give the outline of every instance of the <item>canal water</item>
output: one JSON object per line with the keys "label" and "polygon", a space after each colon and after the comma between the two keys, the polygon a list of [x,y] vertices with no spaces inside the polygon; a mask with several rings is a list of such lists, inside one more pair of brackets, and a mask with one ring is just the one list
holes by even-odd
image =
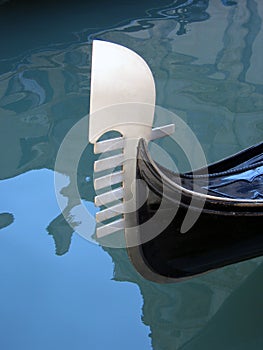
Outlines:
{"label": "canal water", "polygon": [[[0,53],[0,348],[4,350],[81,349],[202,350],[218,349],[259,350],[263,348],[262,257],[223,268],[178,284],[163,285],[147,281],[137,273],[129,261],[126,250],[103,247],[84,238],[68,222],[74,220],[75,201],[69,198],[63,215],[57,203],[54,186],[54,171],[61,173],[67,180],[62,194],[66,197],[71,184],[71,174],[55,167],[58,150],[67,133],[89,112],[91,49],[93,39],[100,39],[123,45],[133,50],[143,57],[151,69],[155,78],[158,105],[176,114],[187,123],[198,139],[209,163],[218,160],[262,140],[263,130],[263,26],[263,3],[259,0],[193,0],[163,1],[159,0],[125,1],[26,1],[0,1],[1,48]],[[92,182],[94,157],[92,146],[87,144],[79,162],[77,174],[78,188],[82,202],[91,214],[86,234],[91,238],[95,229],[94,191]],[[165,149],[182,172],[186,166],[174,149]],[[86,130],[79,135],[85,140]]]}

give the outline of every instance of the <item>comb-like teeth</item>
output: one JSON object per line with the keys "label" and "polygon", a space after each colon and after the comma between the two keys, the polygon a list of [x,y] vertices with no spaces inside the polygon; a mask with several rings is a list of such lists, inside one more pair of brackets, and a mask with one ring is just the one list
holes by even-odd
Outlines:
{"label": "comb-like teeth", "polygon": [[109,151],[111,151],[123,148],[124,146],[124,138],[120,137],[111,139],[103,141],[102,141],[95,143],[94,148],[94,152],[95,154],[102,153]]}
{"label": "comb-like teeth", "polygon": [[94,182],[94,186],[95,190],[98,190],[112,185],[117,184],[123,181],[123,175],[124,175],[123,171],[117,171],[119,172],[112,173],[95,179]]}
{"label": "comb-like teeth", "polygon": [[105,205],[116,200],[123,198],[124,192],[122,187],[121,187],[99,195],[95,197],[94,201],[96,206],[100,206]]}
{"label": "comb-like teeth", "polygon": [[175,130],[175,126],[174,124],[170,124],[168,125],[167,125],[155,128],[152,130],[151,139],[152,140],[160,138],[173,134]]}
{"label": "comb-like teeth", "polygon": [[121,204],[118,204],[109,208],[105,209],[101,211],[96,214],[96,218],[97,222],[101,222],[105,220],[107,220],[123,213],[124,211],[124,207],[123,203],[119,203]]}
{"label": "comb-like teeth", "polygon": [[[123,171],[119,171],[100,177],[94,180],[94,186],[96,190],[102,189],[109,186],[123,182],[124,178],[124,174]],[[125,147],[125,141],[123,137],[97,142],[94,147],[94,154],[121,149]],[[123,164],[124,158],[124,154],[120,154],[102,159],[100,159],[94,163],[94,168],[95,172],[98,172],[114,168]],[[121,187],[99,195],[95,197],[95,206],[102,206],[120,199],[123,199],[124,191],[122,187]],[[97,237],[101,238],[114,233],[125,228],[125,219],[121,218],[110,223],[97,227]],[[111,207],[102,210],[96,214],[96,222],[102,222],[124,213],[124,203],[119,203]],[[151,141],[174,133],[175,128],[174,124],[164,125],[153,129],[151,135]]]}
{"label": "comb-like teeth", "polygon": [[97,237],[100,238],[104,237],[105,236],[109,235],[118,231],[125,228],[125,221],[124,219],[120,219],[106,225],[100,226],[102,227],[97,227]]}
{"label": "comb-like teeth", "polygon": [[109,169],[114,168],[123,164],[124,158],[123,154],[119,154],[114,156],[113,156],[102,159],[95,161],[94,166],[94,171],[96,172],[103,171]]}

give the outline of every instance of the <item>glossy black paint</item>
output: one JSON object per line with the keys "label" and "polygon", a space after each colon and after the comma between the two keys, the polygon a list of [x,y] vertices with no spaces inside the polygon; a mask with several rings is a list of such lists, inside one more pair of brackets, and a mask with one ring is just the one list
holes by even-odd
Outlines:
{"label": "glossy black paint", "polygon": [[[149,233],[142,230],[142,224],[152,218],[159,208],[161,201],[165,201],[165,209],[168,217],[171,210],[175,214],[173,220],[159,235],[136,248],[129,249],[131,259],[139,272],[146,277],[158,281],[160,275],[160,281],[169,282],[200,274],[223,266],[259,256],[263,254],[263,234],[262,230],[263,218],[263,203],[262,199],[263,187],[263,143],[248,149],[224,160],[211,165],[206,169],[200,169],[192,173],[182,174],[176,174],[155,164],[149,156],[146,143],[142,139],[138,146],[137,178],[145,181],[149,190],[149,194],[146,201],[136,214],[137,224],[140,224],[140,239],[144,243],[144,236]],[[204,206],[197,221],[186,233],[181,233],[181,226],[187,213],[195,213],[203,203],[199,194],[207,191]],[[198,188],[200,192],[188,192],[184,189],[193,190],[193,183],[195,183],[194,189]],[[162,174],[166,175],[170,180],[168,184]],[[137,191],[138,199],[141,195],[141,191]],[[164,186],[166,186],[164,199],[163,192]],[[194,197],[194,203],[189,204]],[[151,277],[147,276],[149,270]]]}

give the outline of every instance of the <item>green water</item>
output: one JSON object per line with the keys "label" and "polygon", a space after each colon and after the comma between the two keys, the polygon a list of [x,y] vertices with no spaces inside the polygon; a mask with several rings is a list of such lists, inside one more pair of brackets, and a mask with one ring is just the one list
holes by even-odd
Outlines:
{"label": "green water", "polygon": [[[59,147],[66,134],[89,110],[91,41],[96,38],[124,45],[140,54],[148,63],[155,77],[158,105],[178,114],[191,128],[197,136],[209,163],[263,140],[263,104],[262,29],[263,3],[259,0],[219,1],[194,1],[143,1],[135,5],[133,1],[91,3],[83,1],[67,2],[63,4],[40,1],[38,5],[29,2],[17,1],[0,2],[1,49],[0,54],[0,324],[0,348],[4,350],[30,349],[131,349],[178,350],[218,349],[259,350],[263,348],[262,257],[224,268],[179,284],[161,285],[149,282],[140,277],[130,263],[125,250],[104,248],[89,242],[73,232],[61,213],[56,201],[54,189],[54,166]],[[94,159],[92,148],[89,144],[81,158],[78,169],[78,185],[81,198],[94,218],[92,172]],[[185,166],[172,149],[167,149],[181,170]],[[67,208],[69,214],[74,213],[75,203],[69,201]],[[90,237],[94,232],[94,219],[87,228]],[[71,174],[65,174],[68,179],[70,188]],[[162,142],[163,147],[169,147],[169,143]]]}

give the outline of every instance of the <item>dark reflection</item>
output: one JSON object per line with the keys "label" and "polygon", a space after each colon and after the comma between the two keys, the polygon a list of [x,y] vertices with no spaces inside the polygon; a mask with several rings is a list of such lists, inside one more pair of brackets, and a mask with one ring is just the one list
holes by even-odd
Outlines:
{"label": "dark reflection", "polygon": [[197,0],[193,0],[191,1],[176,1],[174,5],[170,8],[158,11],[160,12],[158,13],[167,18],[176,18],[179,24],[179,28],[176,33],[179,35],[186,34],[187,29],[186,28],[187,24],[189,23],[203,21],[208,19],[209,15],[206,11],[209,4],[209,0],[205,0],[201,1]]}
{"label": "dark reflection", "polygon": [[10,225],[14,222],[14,218],[13,214],[7,213],[0,213],[0,229],[4,228]]}
{"label": "dark reflection", "polygon": [[257,268],[260,263],[259,259],[224,268],[194,279],[176,284],[166,285],[158,284],[147,281],[136,272],[130,263],[125,250],[104,248],[111,256],[115,265],[113,278],[117,281],[128,281],[139,286],[143,298],[142,321],[150,327],[150,334],[153,350],[165,349],[169,350],[184,349],[209,349],[213,347],[217,349],[230,349],[234,348],[255,350],[261,348],[254,345],[263,343],[261,332],[263,306],[261,300],[262,287],[258,284],[262,277],[263,265]]}
{"label": "dark reflection", "polygon": [[147,13],[150,17],[148,20],[144,19],[139,19],[135,21],[132,25],[130,23],[126,28],[122,28],[122,31],[129,32],[135,32],[142,29],[149,29],[154,27],[154,23],[151,23],[152,19],[156,19],[160,20],[165,19],[172,19],[177,21],[179,25],[179,29],[178,29],[176,34],[179,35],[186,34],[186,27],[188,23],[198,22],[206,20],[209,18],[209,14],[206,11],[209,4],[209,0],[204,0],[202,1],[198,0],[194,0],[188,1],[182,0],[184,1],[175,1],[167,7],[161,8],[155,8],[152,10],[148,10]]}
{"label": "dark reflection", "polygon": [[62,214],[57,217],[48,225],[47,230],[49,234],[53,236],[55,242],[56,252],[57,255],[62,255],[68,252],[68,251],[70,247],[72,235],[74,231],[73,229],[68,223],[65,219],[63,215]]}
{"label": "dark reflection", "polygon": [[221,0],[224,5],[227,6],[232,6],[237,4],[237,2],[236,1],[226,0]]}
{"label": "dark reflection", "polygon": [[1,46],[0,57],[1,63],[0,68],[0,72],[4,72],[17,62],[17,56],[21,61],[26,50],[32,50],[46,48],[53,44],[76,42],[78,39],[78,32],[82,32],[84,28],[88,28],[89,34],[101,29],[109,28],[127,20],[145,16],[148,9],[166,6],[173,1],[169,0],[146,0],[138,2],[135,4],[133,0],[124,0],[126,1],[114,0],[109,1],[101,0],[98,4],[96,1],[76,0],[40,0],[36,1],[32,0],[11,0],[1,3],[0,18]]}
{"label": "dark reflection", "polygon": [[231,294],[229,298],[225,301],[220,309],[200,333],[197,337],[195,337],[181,349],[183,350],[200,350],[205,348],[222,349],[234,349],[244,350],[249,349],[254,350],[263,348],[262,326],[263,322],[263,300],[262,302],[263,284],[259,282],[262,280],[263,272],[263,264],[261,264],[252,275],[247,278],[244,283]]}

